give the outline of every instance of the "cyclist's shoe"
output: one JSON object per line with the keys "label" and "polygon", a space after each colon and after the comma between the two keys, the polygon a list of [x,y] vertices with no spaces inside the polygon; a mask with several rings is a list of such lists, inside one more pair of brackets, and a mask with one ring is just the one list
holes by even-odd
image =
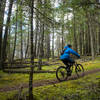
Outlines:
{"label": "cyclist's shoe", "polygon": [[65,68],[67,68],[67,76],[71,76],[72,70],[70,68],[70,66]]}
{"label": "cyclist's shoe", "polygon": [[67,71],[67,75],[70,76],[71,76],[72,71],[70,70],[71,71]]}
{"label": "cyclist's shoe", "polygon": [[71,73],[67,73],[67,76],[71,76]]}

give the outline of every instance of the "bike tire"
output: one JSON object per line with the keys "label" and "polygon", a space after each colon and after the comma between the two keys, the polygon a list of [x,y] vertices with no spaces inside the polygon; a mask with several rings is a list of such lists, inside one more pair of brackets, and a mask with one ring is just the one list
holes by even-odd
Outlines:
{"label": "bike tire", "polygon": [[[58,67],[56,71],[56,77],[61,82],[61,81],[64,81],[67,80],[68,77],[68,75],[67,75],[67,70],[66,67],[63,66]],[[59,71],[62,70],[63,72]],[[61,74],[62,76],[59,75]],[[63,74],[63,75],[62,74]],[[62,76],[63,76],[63,77]]]}
{"label": "bike tire", "polygon": [[77,64],[75,70],[76,73],[78,77],[83,77],[84,75],[84,69],[83,65],[79,64]]}

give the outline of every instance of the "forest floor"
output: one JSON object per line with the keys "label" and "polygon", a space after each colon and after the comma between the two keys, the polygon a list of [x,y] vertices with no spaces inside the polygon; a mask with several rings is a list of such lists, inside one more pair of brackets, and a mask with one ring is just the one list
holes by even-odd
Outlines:
{"label": "forest floor", "polygon": [[[54,85],[54,87],[57,83],[61,83],[56,79],[52,79],[54,80],[42,80],[44,81],[41,80],[37,82],[34,82],[33,84],[33,88],[41,86],[50,85]],[[10,86],[9,88],[9,86],[2,88],[0,88],[0,92],[4,92],[16,90],[19,90],[19,88],[28,88],[29,85],[26,83],[22,84],[20,86],[18,85],[12,87]],[[86,71],[84,72],[84,76],[83,77],[89,74],[93,74],[99,72],[100,72],[100,68],[98,69],[97,69]],[[77,75],[73,75],[69,77],[66,81],[71,80],[73,80],[78,79]],[[81,76],[81,78],[82,78],[82,77]]]}
{"label": "forest floor", "polygon": [[[33,83],[33,87],[34,95],[36,98],[36,100],[78,100],[77,97],[78,96],[83,99],[79,99],[81,100],[99,100],[100,89],[100,87],[98,91],[98,83],[100,86],[100,57],[97,57],[93,62],[90,58],[90,60],[85,60],[84,58],[85,61],[80,60],[76,62],[83,64],[85,70],[85,74],[84,77],[76,78],[78,77],[74,74],[65,81],[63,82],[59,82],[56,78],[56,74],[54,73],[34,73]],[[7,98],[11,98],[15,96],[15,94],[18,94],[21,88],[23,92],[22,92],[23,94],[27,92],[25,91],[28,91],[28,84],[29,74],[17,73],[5,73],[1,71],[0,72],[0,100],[7,100]],[[51,65],[44,65],[42,68],[43,71],[56,71],[56,70],[59,66],[63,65],[61,61],[57,60],[53,61],[55,62],[50,61],[49,64]],[[71,99],[64,99],[65,97],[69,97]],[[89,98],[99,97],[96,99],[91,99]],[[29,71],[29,68],[23,68],[22,71],[23,69],[27,70],[28,69]],[[76,98],[73,99],[73,94]],[[54,63],[58,63],[57,65]],[[14,100],[16,99],[11,99]]]}

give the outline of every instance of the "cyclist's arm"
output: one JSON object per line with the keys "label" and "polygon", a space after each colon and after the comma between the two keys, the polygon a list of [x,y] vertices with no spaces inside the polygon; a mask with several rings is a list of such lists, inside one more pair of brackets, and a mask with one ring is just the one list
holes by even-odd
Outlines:
{"label": "cyclist's arm", "polygon": [[70,49],[70,52],[75,55],[79,58],[80,58],[80,56],[77,52],[72,49]]}

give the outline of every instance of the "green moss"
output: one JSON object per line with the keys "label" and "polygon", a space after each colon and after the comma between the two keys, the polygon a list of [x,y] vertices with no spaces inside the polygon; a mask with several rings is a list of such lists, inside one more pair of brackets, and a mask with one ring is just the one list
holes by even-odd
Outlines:
{"label": "green moss", "polygon": [[[99,77],[100,77],[100,73],[96,73],[98,74],[94,74],[86,76],[83,78],[81,78],[77,80],[71,80],[67,82],[62,82],[58,84],[54,85],[51,85],[39,87],[34,89],[34,95],[39,98],[41,98],[41,100],[46,100],[47,97],[49,99],[47,100],[52,100],[53,98],[57,98],[53,100],[62,100],[65,98],[63,97],[68,97],[70,95],[71,100],[76,100],[78,100],[77,97],[78,99],[77,95],[78,96],[82,99],[80,100],[87,100],[85,99],[90,100],[86,98],[93,98],[91,97],[95,97],[92,95],[92,93],[88,96],[90,97],[88,97],[87,93],[89,94],[89,91],[91,90],[86,88],[91,85],[93,82],[93,84],[97,84],[99,80],[96,79]],[[76,99],[75,98],[75,97],[73,99],[73,95],[74,96],[76,96],[76,98]],[[97,96],[96,94],[93,95]]]}
{"label": "green moss", "polygon": [[0,95],[0,100],[7,100],[9,97],[9,99],[14,97],[14,95],[18,92],[16,91],[12,91],[10,92],[1,92]]}
{"label": "green moss", "polygon": [[[92,93],[92,92],[88,90],[87,91],[87,86],[89,86],[93,83],[94,84],[98,84],[99,79],[100,77],[100,73],[96,73],[94,74],[88,75],[82,78],[75,80],[71,80],[66,82],[62,82],[58,84],[45,86],[40,87],[36,88],[34,88],[34,92],[33,92],[36,99],[37,97],[37,100],[54,100],[52,99],[57,100],[64,100],[64,98],[70,96],[70,100],[74,100],[73,97],[74,95],[75,97],[76,96],[75,100],[77,99],[77,94],[82,100],[90,100],[88,99],[96,96],[98,95]],[[1,71],[0,72],[0,88],[14,86],[25,83],[28,83],[29,77],[29,75],[27,74],[8,74]],[[34,77],[34,82],[36,82],[42,80],[42,81],[44,80],[48,80],[55,79],[56,77],[55,73],[49,74],[51,73],[40,73],[36,74],[35,72]],[[97,59],[93,61],[89,61],[81,64],[84,66],[85,71],[88,70],[92,70],[98,68],[100,68],[100,56],[99,58],[95,58]],[[16,93],[12,91],[13,92],[6,92],[6,93],[4,92],[0,93],[0,100],[6,100],[7,97],[12,96]],[[50,66],[43,66],[42,69],[45,70],[50,70],[54,71],[61,65],[52,65]],[[64,64],[60,61],[56,61],[58,62],[62,65]],[[49,61],[49,63],[53,64],[54,62]],[[85,94],[90,94],[89,98],[88,95]],[[24,69],[28,69],[30,68],[26,68]],[[82,62],[77,61],[80,63]],[[72,93],[73,95],[72,97]],[[91,95],[90,93],[91,92]]]}
{"label": "green moss", "polygon": [[[95,94],[91,91],[89,90],[92,88],[87,88],[92,85],[90,84],[98,84],[99,81],[100,83],[100,80],[97,78],[100,78],[100,72],[98,73],[89,75],[82,78],[76,80],[72,80],[64,82],[59,83],[54,85],[54,84],[51,85],[38,87],[34,88],[33,93],[36,99],[37,100],[64,100],[64,98],[68,98],[69,96],[70,100],[78,100],[78,98],[81,98],[81,100],[90,100],[88,99],[92,100],[89,98],[97,97],[98,94],[98,98],[99,97],[98,93],[97,95]],[[12,98],[16,93],[16,91],[12,91],[10,92],[6,92],[6,93],[4,92],[0,93],[0,100],[6,100],[6,98]],[[24,90],[23,94],[26,90],[28,89],[24,89]]]}

